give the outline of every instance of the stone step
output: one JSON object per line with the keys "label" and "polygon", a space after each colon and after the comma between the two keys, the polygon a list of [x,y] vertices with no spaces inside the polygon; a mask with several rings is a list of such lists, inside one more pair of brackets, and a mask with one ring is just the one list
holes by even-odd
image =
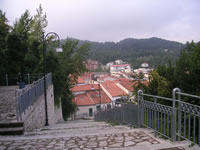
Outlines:
{"label": "stone step", "polygon": [[0,128],[12,128],[19,127],[23,127],[23,122],[0,122]]}
{"label": "stone step", "polygon": [[24,126],[23,122],[0,122],[0,135],[22,135],[24,132]]}
{"label": "stone step", "polygon": [[14,128],[0,128],[0,135],[22,135],[24,132],[24,128],[22,127],[16,127]]}

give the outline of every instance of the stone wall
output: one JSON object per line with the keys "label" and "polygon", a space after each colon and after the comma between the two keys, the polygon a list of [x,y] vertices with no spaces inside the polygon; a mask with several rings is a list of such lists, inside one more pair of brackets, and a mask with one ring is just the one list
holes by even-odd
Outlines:
{"label": "stone wall", "polygon": [[[32,106],[28,109],[27,110],[22,116],[22,120],[24,123],[25,131],[32,131],[33,129],[37,129],[43,127],[45,124],[45,102],[44,95],[42,95],[33,106]],[[54,92],[53,85],[51,85],[48,87],[47,94],[47,99],[48,111],[48,115],[49,125],[55,124],[57,122],[61,120],[62,120],[62,111],[61,107],[55,107],[54,102]]]}
{"label": "stone wall", "polygon": [[18,86],[0,86],[0,122],[5,122],[14,121],[18,120],[16,118],[16,105],[15,92],[17,88],[18,90]]}

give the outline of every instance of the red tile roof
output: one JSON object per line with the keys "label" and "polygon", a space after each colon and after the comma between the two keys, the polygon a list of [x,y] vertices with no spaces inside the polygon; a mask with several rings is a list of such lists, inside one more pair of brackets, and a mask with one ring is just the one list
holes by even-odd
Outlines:
{"label": "red tile roof", "polygon": [[130,92],[134,91],[133,90],[133,81],[129,79],[121,78],[120,77],[119,82],[120,84]]}
{"label": "red tile roof", "polygon": [[100,93],[100,98],[99,95],[99,90],[92,91],[88,92],[88,96],[96,103],[94,104],[100,104],[101,103],[102,104],[107,103],[111,103],[111,100],[101,88]]}
{"label": "red tile roof", "polygon": [[71,90],[72,92],[76,92],[87,91],[95,89],[98,89],[99,88],[97,84],[92,84],[94,85],[90,84],[88,84],[86,85],[74,86]]}
{"label": "red tile roof", "polygon": [[115,84],[117,82],[115,81],[106,81],[102,83],[102,85],[108,92],[112,97],[123,96],[123,95],[127,95],[127,93],[126,93]]}
{"label": "red tile roof", "polygon": [[78,84],[85,83],[83,79],[79,76],[77,82]]}
{"label": "red tile roof", "polygon": [[84,94],[76,95],[74,99],[72,101],[78,105],[78,106],[82,106],[95,105],[95,103],[86,93]]}

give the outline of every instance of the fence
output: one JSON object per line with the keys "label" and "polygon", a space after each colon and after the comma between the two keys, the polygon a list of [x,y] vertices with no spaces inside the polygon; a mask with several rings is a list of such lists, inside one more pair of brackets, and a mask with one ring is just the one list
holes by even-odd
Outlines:
{"label": "fence", "polygon": [[[44,92],[44,79],[42,78],[40,79],[25,87],[26,88],[16,90],[16,103],[17,119],[22,121],[22,114],[25,113],[26,110],[35,103]],[[48,86],[52,84],[52,76],[53,75],[50,74],[46,75],[46,86],[48,89]]]}
{"label": "fence", "polygon": [[[5,74],[4,78],[3,76],[2,78],[0,84],[1,82],[1,85],[9,86],[10,85],[17,85],[19,81],[18,82],[19,78],[18,80],[18,75],[11,75]],[[32,74],[26,73],[28,74],[23,74],[24,78],[25,84],[30,84],[35,81],[39,79],[44,75],[40,74]]]}
{"label": "fence", "polygon": [[185,97],[189,98],[189,100],[200,99],[200,96],[191,95],[186,93],[182,93],[177,87],[173,91],[172,98],[167,98],[143,93],[140,89],[138,92],[138,101],[137,105],[131,104],[124,104],[120,107],[116,107],[112,109],[101,112],[98,112],[95,116],[95,120],[100,121],[114,121],[118,122],[122,124],[129,124],[138,127],[143,127],[152,129],[155,133],[155,136],[160,135],[170,139],[173,141],[178,141],[186,139],[196,144],[200,145],[200,106],[199,106],[182,101],[185,100]]}
{"label": "fence", "polygon": [[127,124],[135,126],[138,126],[137,121],[138,123],[138,108],[136,104],[121,104],[121,107],[115,107],[111,109],[103,110],[105,111],[97,112],[95,115],[95,120],[98,121],[106,121],[119,122],[121,124]]}

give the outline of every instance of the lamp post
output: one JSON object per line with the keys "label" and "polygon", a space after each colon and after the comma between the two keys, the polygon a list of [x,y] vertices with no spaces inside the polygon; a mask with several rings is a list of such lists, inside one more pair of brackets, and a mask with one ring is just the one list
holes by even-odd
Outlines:
{"label": "lamp post", "polygon": [[46,41],[48,36],[51,35],[55,35],[58,39],[59,44],[59,48],[55,49],[58,50],[60,53],[62,49],[61,47],[60,38],[58,34],[54,32],[50,32],[45,35],[45,32],[43,32],[42,41],[43,39],[43,69],[44,85],[44,89],[45,105],[45,126],[48,126],[49,125],[48,120],[48,115],[47,100],[46,85]]}
{"label": "lamp post", "polygon": [[100,85],[100,81],[98,81],[99,94],[100,107],[100,113],[101,111],[101,96]]}
{"label": "lamp post", "polygon": [[99,101],[100,107],[99,111],[101,111],[101,97],[100,84],[100,80],[99,82],[98,77],[97,77],[94,79],[98,82],[98,86],[99,96]]}

